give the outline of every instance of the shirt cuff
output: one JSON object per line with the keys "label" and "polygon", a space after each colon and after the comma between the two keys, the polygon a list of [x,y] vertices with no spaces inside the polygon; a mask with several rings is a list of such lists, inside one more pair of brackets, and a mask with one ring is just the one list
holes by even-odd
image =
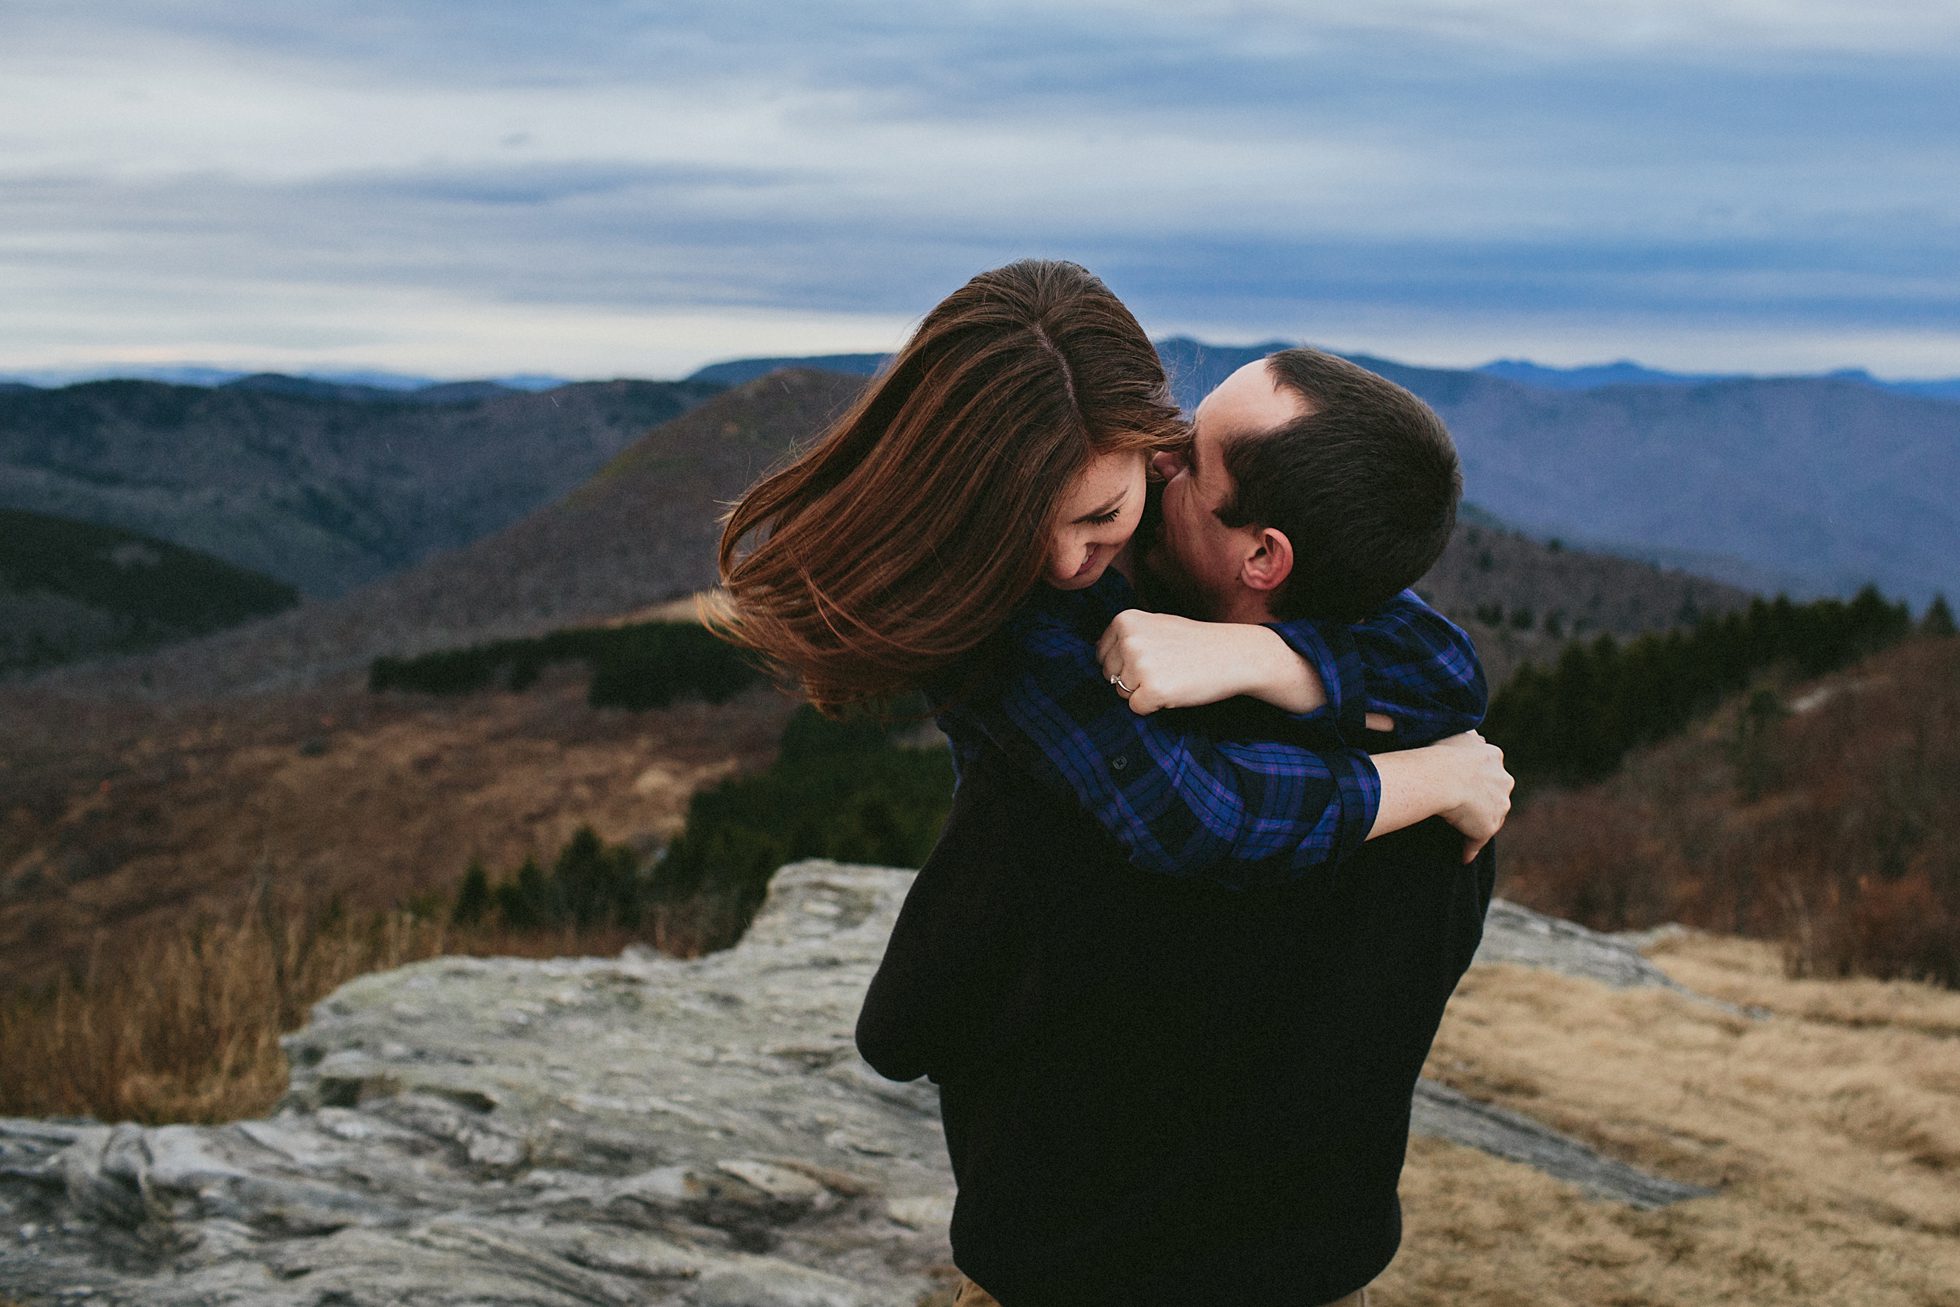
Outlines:
{"label": "shirt cuff", "polygon": [[1356,750],[1347,750],[1330,756],[1328,760],[1338,791],[1340,807],[1340,821],[1335,837],[1331,860],[1337,863],[1358,852],[1365,843],[1376,821],[1381,801],[1381,784],[1378,772],[1369,754]]}
{"label": "shirt cuff", "polygon": [[1357,748],[1364,742],[1367,707],[1367,686],[1365,666],[1353,634],[1346,625],[1331,624],[1326,626],[1310,618],[1265,624],[1313,668],[1322,683],[1328,702],[1312,712],[1287,714],[1290,719],[1302,723],[1333,722],[1344,744]]}

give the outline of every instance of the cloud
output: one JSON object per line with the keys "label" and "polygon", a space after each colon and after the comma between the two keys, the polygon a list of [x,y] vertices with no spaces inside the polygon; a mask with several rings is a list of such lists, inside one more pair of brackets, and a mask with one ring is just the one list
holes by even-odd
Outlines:
{"label": "cloud", "polygon": [[[792,333],[904,321],[979,267],[1033,251],[1082,258],[1166,325],[1245,322],[1250,335],[1337,315],[1360,331],[1445,320],[1485,338],[1541,313],[1567,322],[1733,324],[1728,340],[1845,338],[1911,352],[1938,338],[1960,231],[1960,9],[1897,0],[1850,10],[1818,0],[1653,0],[1638,6],[1526,0],[1413,0],[1369,6],[1205,0],[1174,6],[1131,0],[802,6],[742,0],[686,9],[620,0],[546,6],[502,0],[243,7],[230,0],[106,0],[86,7],[25,3],[0,59],[0,277],[27,289],[0,307],[0,361],[60,347],[130,352],[189,330],[205,339],[302,338],[312,312],[341,340],[364,335],[380,363],[424,366],[390,351],[429,349],[440,304],[488,319],[525,311],[700,324],[713,314],[755,327],[777,311]],[[416,345],[384,321],[360,332],[345,306],[418,298]]]}

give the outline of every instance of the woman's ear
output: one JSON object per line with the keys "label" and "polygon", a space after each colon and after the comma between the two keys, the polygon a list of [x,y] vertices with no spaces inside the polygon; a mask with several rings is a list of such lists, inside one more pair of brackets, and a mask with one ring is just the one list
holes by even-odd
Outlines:
{"label": "woman's ear", "polygon": [[1241,566],[1241,580],[1249,589],[1266,592],[1277,589],[1290,576],[1294,562],[1293,550],[1289,539],[1283,532],[1271,527],[1258,528],[1255,550],[1246,556]]}

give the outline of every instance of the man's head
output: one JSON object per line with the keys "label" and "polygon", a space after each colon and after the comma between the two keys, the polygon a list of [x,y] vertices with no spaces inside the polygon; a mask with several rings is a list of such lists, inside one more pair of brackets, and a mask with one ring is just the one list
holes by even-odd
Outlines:
{"label": "man's head", "polygon": [[1448,540],[1461,490],[1460,466],[1447,429],[1432,410],[1404,388],[1343,359],[1312,349],[1290,349],[1242,367],[1212,392],[1196,409],[1192,446],[1183,454],[1157,456],[1156,465],[1165,478],[1161,537],[1149,560],[1154,570],[1196,610],[1213,619],[1254,621],[1308,616],[1353,620],[1371,612],[1430,569]]}

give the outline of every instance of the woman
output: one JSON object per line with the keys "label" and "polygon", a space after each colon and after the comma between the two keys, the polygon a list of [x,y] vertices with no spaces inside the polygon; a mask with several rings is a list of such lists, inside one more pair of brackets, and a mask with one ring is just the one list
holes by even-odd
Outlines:
{"label": "woman", "polygon": [[[1041,738],[990,710],[1019,653],[996,637],[1038,592],[1122,591],[1111,576],[1143,514],[1148,456],[1181,447],[1189,438],[1154,349],[1128,309],[1091,274],[1073,263],[1028,260],[979,275],[934,308],[882,374],[812,446],[755,485],[729,513],[721,543],[722,634],[760,654],[822,710],[926,690],[961,760],[989,740],[1069,790],[1149,869],[1243,883],[1292,876],[1351,850],[1358,842],[1442,812],[1474,839],[1494,828],[1491,808],[1465,812],[1468,796],[1487,800],[1495,750],[1477,753],[1465,739],[1371,760],[1350,750],[1293,750],[1284,760],[1322,780],[1323,803],[1346,805],[1332,826],[1314,808],[1259,811],[1261,796],[1281,800],[1242,759],[1159,719],[1124,720],[1122,666],[1111,666],[1101,732],[1135,732],[1151,759],[1176,758],[1166,806],[1141,816],[1100,788],[1108,779],[1059,766],[1070,741]],[[1264,629],[1216,626],[1219,651],[1266,650],[1270,675],[1248,680],[1241,657],[1217,657],[1215,694],[1186,698],[1192,704],[1248,691],[1298,712],[1328,702],[1330,666],[1309,667]],[[1274,858],[1274,830],[1299,837],[1290,857]],[[1481,677],[1466,708],[1460,731],[1482,713]]]}
{"label": "woman", "polygon": [[[888,367],[811,449],[752,488],[730,513],[720,546],[725,634],[771,659],[822,710],[917,690],[952,670],[1042,579],[1067,588],[1093,584],[1137,525],[1147,455],[1177,445],[1185,432],[1152,347],[1125,308],[1082,269],[1063,263],[1021,263],[978,276],[934,308]],[[1090,470],[1133,491],[1117,516],[1088,523],[1055,520],[1077,479]],[[743,539],[767,532],[745,556],[736,556]]]}

